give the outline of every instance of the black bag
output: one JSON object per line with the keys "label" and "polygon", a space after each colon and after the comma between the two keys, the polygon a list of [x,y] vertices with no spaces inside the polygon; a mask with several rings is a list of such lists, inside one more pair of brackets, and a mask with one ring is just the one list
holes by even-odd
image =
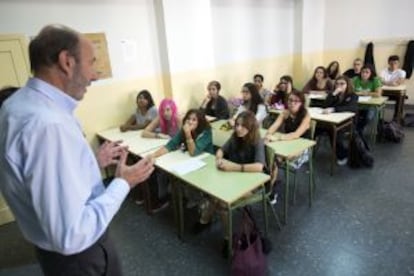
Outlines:
{"label": "black bag", "polygon": [[409,113],[407,114],[406,114],[403,121],[404,121],[404,126],[407,127],[414,127],[414,114],[410,113]]}
{"label": "black bag", "polygon": [[380,121],[378,125],[378,130],[379,140],[382,141],[390,141],[395,143],[399,143],[403,140],[405,135],[404,132],[403,128],[401,125],[394,121],[388,122],[384,121]]}
{"label": "black bag", "polygon": [[372,168],[374,164],[374,159],[365,140],[363,138],[358,132],[354,132],[351,142],[350,158],[349,159],[348,165],[352,168],[358,168],[365,167]]}

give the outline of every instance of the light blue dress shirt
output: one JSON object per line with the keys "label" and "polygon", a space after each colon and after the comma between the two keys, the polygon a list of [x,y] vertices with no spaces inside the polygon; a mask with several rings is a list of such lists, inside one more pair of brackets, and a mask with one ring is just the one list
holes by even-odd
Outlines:
{"label": "light blue dress shirt", "polygon": [[0,114],[0,188],[25,238],[37,246],[46,250],[58,252],[67,255],[80,252],[94,244],[104,232],[130,190],[128,183],[123,179],[115,178],[105,190],[97,161],[81,130],[79,123],[73,114],[77,101],[53,86],[37,78],[33,78],[28,81],[26,86],[18,91],[3,103]]}

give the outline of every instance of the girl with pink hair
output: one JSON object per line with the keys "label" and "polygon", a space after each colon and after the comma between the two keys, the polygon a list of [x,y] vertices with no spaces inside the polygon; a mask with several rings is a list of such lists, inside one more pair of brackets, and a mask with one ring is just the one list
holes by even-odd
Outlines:
{"label": "girl with pink hair", "polygon": [[171,139],[178,131],[180,127],[180,123],[177,112],[177,107],[175,103],[172,99],[163,99],[159,105],[158,116],[143,130],[142,137],[148,138]]}
{"label": "girl with pink hair", "polygon": [[[173,137],[180,131],[180,123],[177,112],[177,107],[175,103],[172,99],[163,99],[159,105],[158,116],[143,130],[142,137],[148,138],[167,139],[169,140]],[[159,170],[155,170],[154,172],[148,180],[150,189],[151,199],[151,213],[156,213],[168,207],[169,203],[169,194],[168,190],[169,182],[167,175]]]}

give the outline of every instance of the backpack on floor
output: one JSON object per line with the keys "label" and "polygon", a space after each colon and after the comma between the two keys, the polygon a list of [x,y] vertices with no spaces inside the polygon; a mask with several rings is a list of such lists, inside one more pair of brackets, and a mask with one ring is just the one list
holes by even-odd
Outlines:
{"label": "backpack on floor", "polygon": [[404,138],[405,134],[404,133],[403,127],[401,125],[394,121],[388,122],[384,121],[380,121],[378,125],[378,132],[379,140],[382,141],[388,141],[396,143],[400,143]]}
{"label": "backpack on floor", "polygon": [[410,113],[409,113],[407,114],[406,114],[403,121],[404,121],[404,126],[409,127],[414,127],[414,114]]}
{"label": "backpack on floor", "polygon": [[351,142],[350,156],[349,158],[348,165],[352,168],[360,168],[365,167],[372,168],[374,164],[374,159],[365,140],[361,136],[357,131],[353,135]]}

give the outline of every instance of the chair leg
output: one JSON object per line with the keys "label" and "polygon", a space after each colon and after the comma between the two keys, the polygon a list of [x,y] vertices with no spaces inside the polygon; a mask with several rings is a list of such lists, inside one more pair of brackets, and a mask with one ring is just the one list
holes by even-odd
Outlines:
{"label": "chair leg", "polygon": [[297,204],[296,203],[296,185],[297,187],[296,182],[296,172],[293,172],[293,191],[292,198],[293,196],[292,202],[293,200],[293,205]]}
{"label": "chair leg", "polygon": [[312,148],[310,152],[310,157],[308,162],[309,170],[309,207],[312,207],[314,191],[315,189],[315,180],[313,164],[313,154],[314,152]]}
{"label": "chair leg", "polygon": [[281,230],[282,226],[281,228],[281,223],[278,215],[275,209],[274,208],[274,207],[270,202],[268,199],[267,202],[270,206],[270,210],[271,209],[277,225],[279,230]]}

